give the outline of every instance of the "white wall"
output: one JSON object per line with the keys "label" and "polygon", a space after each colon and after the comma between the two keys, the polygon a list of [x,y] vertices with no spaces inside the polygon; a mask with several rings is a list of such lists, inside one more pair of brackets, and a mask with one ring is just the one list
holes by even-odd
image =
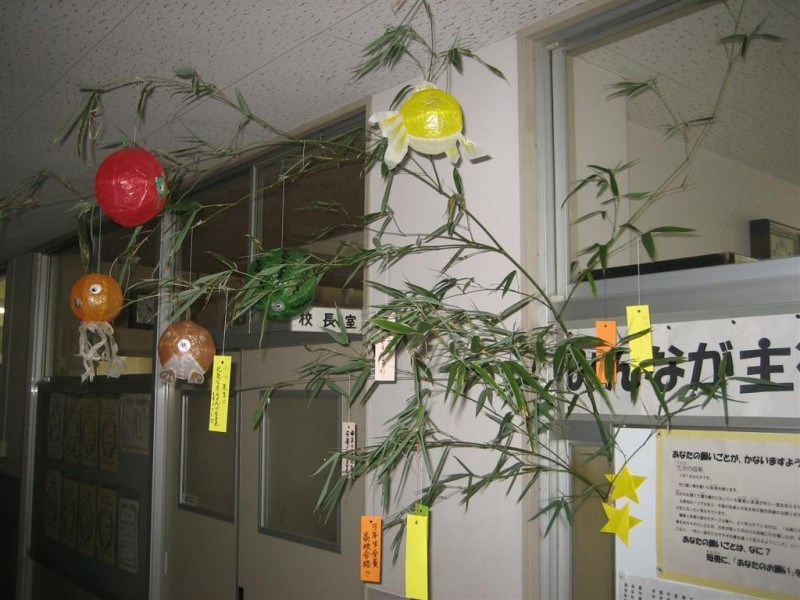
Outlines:
{"label": "white wall", "polygon": [[[570,117],[568,137],[570,189],[580,180],[594,173],[586,165],[597,165],[608,168],[624,164],[629,160],[626,107],[624,99],[606,100],[609,93],[607,86],[619,81],[619,76],[598,68],[579,59],[568,60],[568,81],[571,85],[568,112]],[[599,206],[595,186],[587,186],[573,197],[569,203],[570,237],[570,253],[573,261],[578,252],[594,243],[606,243],[613,229],[610,221],[603,221],[598,216],[574,225],[579,218],[594,210],[610,210],[610,206]],[[629,263],[629,253],[616,253],[610,256],[609,266]],[[619,222],[624,222],[628,215],[628,205],[621,202]],[[627,189],[627,171],[619,175],[619,182],[623,187],[623,194]],[[585,266],[585,256],[580,263]]]}
{"label": "white wall", "polygon": [[[685,192],[669,196],[657,201],[641,221],[641,229],[658,225],[676,225],[695,228],[698,232],[690,236],[661,237],[657,239],[657,258],[662,259],[722,252],[732,252],[746,256],[750,255],[749,232],[749,220],[767,218],[795,227],[800,227],[800,188],[788,182],[758,171],[742,163],[702,150],[697,155],[689,175],[688,188]],[[677,139],[666,140],[658,133],[633,124],[628,125],[630,156],[641,161],[630,173],[630,190],[641,191],[652,189],[655,183],[663,180],[683,159],[683,146]]]}
{"label": "white wall", "polygon": [[[654,204],[636,224],[640,230],[667,225],[695,228],[697,233],[658,236],[656,240],[657,260],[731,251],[744,256],[750,256],[749,220],[767,218],[795,227],[800,227],[800,187],[759,171],[747,165],[701,149],[695,157],[687,182],[687,188],[684,192],[664,196]],[[625,99],[619,98],[608,100],[609,85],[620,80],[620,76],[598,68],[579,59],[570,61],[572,87],[570,113],[574,120],[570,131],[570,177],[573,183],[591,173],[586,165],[593,164],[609,167],[629,161],[638,162],[619,179],[623,192],[646,192],[655,189],[684,159],[684,147],[678,139],[666,139],[662,134],[628,122]],[[596,218],[571,227],[571,252],[595,243],[607,240],[610,229]],[[574,220],[590,211],[602,208],[594,197],[595,188],[589,187],[577,195],[578,206],[570,202],[570,221]],[[610,265],[629,264],[637,262],[637,250],[635,244],[610,259]],[[623,206],[618,223],[624,222],[629,212],[627,206]],[[643,262],[650,260],[641,250],[638,258]]]}
{"label": "white wall", "polygon": [[[466,63],[463,76],[454,75],[451,91],[461,102],[465,117],[465,134],[489,152],[491,160],[473,163],[463,158],[460,167],[469,207],[515,257],[520,258],[522,225],[520,221],[519,130],[517,91],[517,58],[516,39],[510,38],[480,51],[480,57],[504,71],[507,80],[501,79],[475,64]],[[436,599],[509,599],[522,597],[523,562],[522,539],[524,517],[514,490],[506,497],[506,486],[500,485],[472,499],[468,512],[455,499],[435,506],[431,513],[430,546],[430,589]],[[390,202],[402,231],[409,233],[431,231],[446,219],[446,199],[436,195],[411,177],[402,175],[395,178]],[[377,442],[385,432],[384,423],[402,409],[413,392],[411,381],[384,383],[368,405],[367,424],[371,443]],[[476,418],[471,407],[462,414],[451,414],[450,408],[441,406],[441,399],[434,399],[432,417],[442,428],[472,439],[490,439],[496,432],[496,423]],[[371,272],[371,279],[399,288],[407,280],[423,284],[433,281],[436,258],[425,256],[405,260],[387,273]],[[392,565],[389,547],[394,531],[385,532],[383,590],[400,595],[404,592],[404,547],[396,564]],[[486,283],[498,283],[510,269],[509,265],[490,257],[481,257],[463,268],[463,274],[475,276]],[[379,210],[384,188],[379,174],[373,171],[369,183],[369,211]],[[480,472],[490,470],[497,458],[463,454],[458,455]],[[387,110],[397,90],[391,89],[372,97],[372,111]],[[413,500],[417,488],[429,483],[423,473],[418,483],[414,470],[401,502]],[[380,490],[373,489],[367,493],[367,510],[381,515]],[[437,162],[442,178],[452,183],[452,167],[445,158]],[[481,299],[481,309],[493,309],[500,299],[493,296]],[[379,304],[383,298],[373,293],[369,298],[369,305]]]}

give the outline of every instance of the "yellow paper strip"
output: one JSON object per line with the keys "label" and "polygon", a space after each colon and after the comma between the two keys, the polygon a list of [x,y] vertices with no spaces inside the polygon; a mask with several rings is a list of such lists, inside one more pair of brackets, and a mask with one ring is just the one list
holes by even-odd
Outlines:
{"label": "yellow paper strip", "polygon": [[209,431],[222,432],[227,432],[227,426],[230,378],[231,368],[231,356],[214,356],[213,363],[213,372],[211,386],[211,398],[209,416]]}
{"label": "yellow paper strip", "polygon": [[382,551],[382,517],[378,516],[361,516],[360,576],[361,581],[379,583],[381,579]]}
{"label": "yellow paper strip", "polygon": [[418,600],[428,600],[428,517],[414,514],[409,514],[407,518],[406,560],[405,571],[406,585],[405,594],[408,598]]}
{"label": "yellow paper strip", "polygon": [[[627,330],[629,336],[645,330],[649,330],[651,326],[649,309],[649,305],[636,305],[626,307],[627,317]],[[652,346],[652,334],[648,331],[648,333],[644,334],[629,342],[630,354],[630,363],[631,367],[639,367],[640,363],[644,361],[653,359]],[[653,364],[641,367],[646,371],[653,371]]]}
{"label": "yellow paper strip", "polygon": [[[601,383],[607,383],[605,367],[606,361],[606,353],[610,351],[617,341],[617,332],[616,321],[612,320],[595,321],[595,336],[605,342],[600,344],[596,348],[598,359],[595,364],[597,377]],[[612,382],[616,383],[616,367],[612,372]]]}

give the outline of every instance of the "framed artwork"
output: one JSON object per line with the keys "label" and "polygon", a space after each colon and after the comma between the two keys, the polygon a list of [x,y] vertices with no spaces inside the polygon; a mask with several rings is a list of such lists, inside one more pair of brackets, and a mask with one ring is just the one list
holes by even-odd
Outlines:
{"label": "framed artwork", "polygon": [[139,329],[153,329],[157,306],[157,296],[145,293],[140,293],[133,296],[129,308],[129,312],[128,327]]}
{"label": "framed artwork", "polygon": [[800,256],[800,229],[783,224],[767,219],[750,220],[750,244],[752,257],[758,259],[764,259],[785,258],[795,256]]}

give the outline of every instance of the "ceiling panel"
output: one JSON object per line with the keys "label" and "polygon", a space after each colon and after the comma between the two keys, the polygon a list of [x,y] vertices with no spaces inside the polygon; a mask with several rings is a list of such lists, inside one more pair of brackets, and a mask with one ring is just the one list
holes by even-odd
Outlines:
{"label": "ceiling panel", "polygon": [[[711,151],[753,166],[758,170],[800,185],[800,106],[785,99],[800,97],[800,20],[787,7],[790,3],[762,0],[744,4],[739,31],[751,31],[763,21],[763,31],[782,37],[782,42],[756,41],[743,64],[738,60],[726,88],[719,126],[712,129],[703,146]],[[726,48],[717,41],[732,32],[737,14],[728,10],[729,5],[721,3],[683,18],[660,25],[657,32],[647,30],[580,55],[581,59],[618,76],[620,80],[643,81],[655,77],[670,107],[681,120],[688,120],[710,116],[722,85],[727,64]],[[671,119],[662,102],[652,94],[644,94],[628,100],[628,120],[659,132]]]}
{"label": "ceiling panel", "polygon": [[[67,0],[56,2],[49,0],[24,0],[0,3],[0,72],[2,108],[0,128],[3,132],[23,113],[34,108],[35,104],[44,95],[61,93],[67,73],[74,68],[130,13],[141,3],[101,0]],[[92,71],[83,71],[88,77]]]}
{"label": "ceiling panel", "polygon": [[[254,111],[283,128],[293,130],[338,108],[398,84],[423,77],[410,61],[404,61],[391,71],[380,71],[355,81],[351,71],[361,60],[361,48],[398,20],[396,0],[8,0],[0,3],[0,129],[6,142],[0,149],[0,194],[6,194],[32,173],[44,168],[65,175],[91,197],[95,166],[83,164],[75,157],[74,140],[63,146],[53,145],[53,138],[82,100],[78,85],[104,83],[120,78],[171,77],[174,66],[190,64],[206,79],[232,93],[234,87],[241,89]],[[747,2],[747,9],[767,11],[776,32],[788,38],[777,54],[763,58],[754,54],[748,68],[760,75],[767,72],[765,64],[777,64],[786,77],[748,81],[746,95],[734,90],[724,110],[735,112],[735,132],[710,138],[711,143],[729,151],[760,134],[773,173],[796,168],[799,112],[772,102],[775,93],[796,92],[800,59],[797,32],[800,28],[800,0],[759,0]],[[696,70],[698,54],[707,51],[695,45],[697,29],[721,28],[727,16],[719,14],[706,23],[677,26],[659,41],[632,40],[594,58],[607,69],[637,77],[660,72],[666,86],[686,75],[690,84],[674,92],[684,99],[687,113],[699,109],[718,83],[718,69]],[[105,136],[113,139],[124,133],[156,149],[169,149],[192,131],[218,145],[229,139],[239,115],[206,102],[189,109],[156,95],[143,122],[134,115],[135,95],[128,90],[104,98]],[[583,0],[432,0],[439,48],[456,40],[476,49],[504,38],[536,22],[580,4]],[[9,225],[0,225],[0,265],[11,254],[40,245],[53,235],[53,229],[68,230],[70,219],[39,210]],[[655,108],[644,102],[630,105],[631,117],[647,127],[661,120]],[[54,186],[47,189],[47,201],[64,202],[70,195]],[[247,143],[267,137],[253,128],[245,130]],[[662,57],[679,58],[677,70],[669,71]],[[98,150],[95,165],[108,151]]]}

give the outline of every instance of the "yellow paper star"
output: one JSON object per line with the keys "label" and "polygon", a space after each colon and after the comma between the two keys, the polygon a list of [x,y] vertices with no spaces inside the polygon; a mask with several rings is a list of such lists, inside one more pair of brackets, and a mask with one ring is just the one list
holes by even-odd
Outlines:
{"label": "yellow paper star", "polygon": [[633,475],[630,473],[627,463],[617,475],[611,474],[605,474],[605,477],[613,484],[614,488],[608,500],[616,500],[625,497],[629,498],[638,504],[640,502],[636,490],[646,479],[646,477]]}
{"label": "yellow paper star", "polygon": [[641,522],[641,519],[629,515],[629,503],[626,503],[622,509],[618,509],[607,503],[603,503],[603,508],[609,521],[600,529],[600,532],[615,534],[627,545],[629,545],[629,532],[631,528]]}

